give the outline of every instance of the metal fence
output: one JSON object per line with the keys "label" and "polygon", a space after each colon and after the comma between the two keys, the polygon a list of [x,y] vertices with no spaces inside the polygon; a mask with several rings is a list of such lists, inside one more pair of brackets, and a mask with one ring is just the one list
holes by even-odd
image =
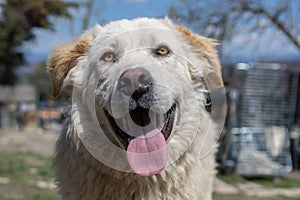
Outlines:
{"label": "metal fence", "polygon": [[235,98],[233,107],[235,108],[235,119],[232,123],[232,128],[229,134],[231,134],[232,152],[232,156],[235,161],[235,170],[237,174],[246,175],[279,175],[292,171],[292,165],[291,156],[289,148],[289,129],[293,126],[295,112],[298,83],[298,75],[294,73],[289,73],[287,66],[274,63],[240,63],[235,66],[233,73],[233,89]]}

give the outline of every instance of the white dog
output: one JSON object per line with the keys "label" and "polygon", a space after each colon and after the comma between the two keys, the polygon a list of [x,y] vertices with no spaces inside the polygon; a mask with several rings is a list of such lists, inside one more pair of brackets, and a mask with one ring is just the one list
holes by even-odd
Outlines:
{"label": "white dog", "polygon": [[214,154],[215,150],[215,142],[219,132],[213,114],[224,116],[214,109],[212,91],[219,91],[223,86],[219,61],[214,49],[215,41],[194,34],[184,27],[174,24],[168,19],[157,19],[140,18],[133,20],[120,20],[102,27],[98,25],[83,34],[73,42],[59,47],[49,56],[48,67],[52,81],[54,98],[64,88],[72,91],[72,109],[64,130],[57,143],[54,165],[59,192],[64,200],[97,200],[102,199],[147,200],[151,199],[206,200],[211,199],[215,168]]}

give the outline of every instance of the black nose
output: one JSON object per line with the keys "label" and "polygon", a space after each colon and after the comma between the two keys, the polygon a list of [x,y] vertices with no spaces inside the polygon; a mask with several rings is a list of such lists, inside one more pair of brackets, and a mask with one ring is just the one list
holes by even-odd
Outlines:
{"label": "black nose", "polygon": [[129,69],[124,72],[121,76],[118,82],[118,90],[123,94],[127,96],[131,96],[134,100],[137,100],[142,97],[145,93],[149,92],[151,86],[153,81],[152,77],[150,73],[150,72],[143,68],[132,68],[134,69]]}

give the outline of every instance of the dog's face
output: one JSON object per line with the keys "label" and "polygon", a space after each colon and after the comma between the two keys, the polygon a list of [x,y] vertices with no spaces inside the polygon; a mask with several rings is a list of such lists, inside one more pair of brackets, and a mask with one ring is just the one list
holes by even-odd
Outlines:
{"label": "dog's face", "polygon": [[[115,168],[125,161],[135,173],[144,176],[156,174],[163,170],[167,165],[176,160],[187,151],[197,138],[200,147],[208,141],[215,141],[215,134],[211,134],[209,123],[211,123],[210,108],[211,99],[209,90],[222,88],[222,81],[217,56],[213,48],[214,44],[211,40],[195,35],[183,27],[174,25],[167,19],[162,20],[152,19],[138,19],[130,21],[126,20],[114,22],[103,27],[97,26],[85,33],[76,42],[58,48],[49,58],[48,66],[51,74],[54,88],[53,96],[57,96],[63,86],[73,88],[72,118],[79,128],[77,130],[79,137],[87,149],[99,160]],[[108,162],[101,160],[105,156],[109,157]],[[110,158],[119,154],[121,158]],[[108,151],[112,155],[107,155]]]}

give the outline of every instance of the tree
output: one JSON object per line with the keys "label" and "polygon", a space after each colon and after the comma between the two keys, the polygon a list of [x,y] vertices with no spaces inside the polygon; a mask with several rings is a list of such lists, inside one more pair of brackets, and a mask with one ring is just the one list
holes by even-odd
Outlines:
{"label": "tree", "polygon": [[104,11],[106,7],[107,0],[86,0],[85,2],[81,4],[86,10],[82,20],[82,29],[83,31],[89,28],[90,26],[95,24],[90,24],[94,19],[94,22],[96,17],[96,23],[103,23],[107,21],[101,15]]}
{"label": "tree", "polygon": [[15,71],[17,67],[25,63],[24,54],[21,48],[23,42],[27,41],[34,40],[35,36],[33,30],[37,28],[52,30],[53,32],[53,25],[51,17],[61,17],[72,18],[68,8],[74,8],[79,7],[77,3],[68,2],[68,3],[57,0],[8,0],[0,5],[1,14],[0,18],[0,84],[14,84],[16,81]]}
{"label": "tree", "polygon": [[241,30],[246,28],[249,33],[257,32],[261,33],[267,29],[272,28],[279,31],[300,51],[300,11],[299,13],[300,5],[300,1],[296,0],[268,0],[264,1],[256,0],[179,0],[175,5],[170,8],[169,12],[169,16],[174,19],[180,20],[189,24],[201,34],[223,41],[229,40]]}
{"label": "tree", "polygon": [[47,63],[43,62],[33,66],[33,74],[32,72],[29,76],[29,83],[30,83],[35,86],[37,93],[39,97],[39,100],[44,100],[44,101],[50,97],[51,95],[51,83],[49,79],[49,75],[45,69],[46,64]]}

